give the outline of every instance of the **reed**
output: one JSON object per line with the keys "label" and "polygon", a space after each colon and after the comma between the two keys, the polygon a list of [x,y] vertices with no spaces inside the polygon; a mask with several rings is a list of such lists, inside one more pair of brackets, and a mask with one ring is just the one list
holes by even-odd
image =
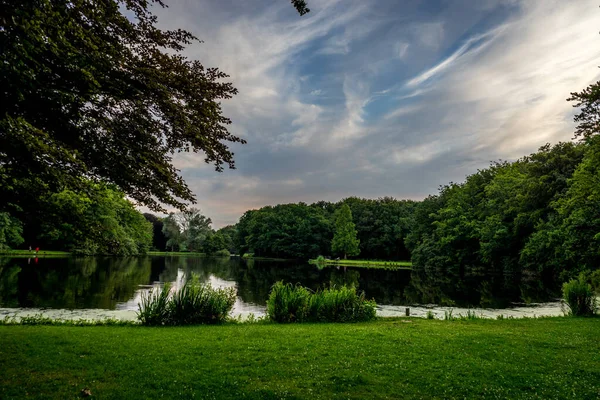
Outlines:
{"label": "reed", "polygon": [[595,294],[591,285],[587,283],[583,274],[577,278],[563,284],[562,290],[563,294],[563,303],[565,307],[563,311],[568,315],[575,316],[591,316],[595,314],[597,309]]}
{"label": "reed", "polygon": [[139,306],[138,319],[142,325],[154,326],[165,325],[175,326],[180,325],[213,324],[222,323],[226,321],[235,302],[236,294],[234,288],[215,289],[208,285],[199,284],[198,279],[194,277],[180,289],[171,293],[170,285],[165,285],[161,290],[143,295]]}
{"label": "reed", "polygon": [[299,285],[284,284],[283,282],[277,282],[273,287],[267,305],[267,315],[270,320],[281,323],[300,322],[348,322],[367,321],[375,319],[376,313],[376,305],[374,301],[365,299],[364,292],[358,293],[354,287],[344,287],[320,290],[314,293]]}

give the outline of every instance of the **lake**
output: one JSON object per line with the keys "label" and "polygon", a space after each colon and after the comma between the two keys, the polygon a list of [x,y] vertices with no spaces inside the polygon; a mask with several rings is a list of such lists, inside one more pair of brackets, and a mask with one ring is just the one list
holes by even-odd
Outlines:
{"label": "lake", "polygon": [[248,260],[235,257],[223,258],[145,256],[141,257],[23,258],[0,258],[0,317],[8,315],[29,315],[39,313],[58,318],[113,318],[134,319],[142,294],[167,282],[179,288],[193,273],[202,282],[209,283],[214,287],[236,287],[237,299],[232,314],[244,316],[252,313],[258,316],[264,315],[265,306],[271,286],[278,281],[298,283],[314,290],[332,285],[353,285],[377,302],[379,315],[387,316],[404,315],[406,305],[411,307],[411,315],[421,316],[431,309],[437,317],[443,317],[445,311],[453,309],[455,315],[475,307],[484,316],[560,315],[560,304],[555,300],[558,294],[556,286],[537,277],[509,277],[482,271],[463,271],[459,274],[420,271],[368,269],[336,267],[319,268],[313,265],[291,261]]}

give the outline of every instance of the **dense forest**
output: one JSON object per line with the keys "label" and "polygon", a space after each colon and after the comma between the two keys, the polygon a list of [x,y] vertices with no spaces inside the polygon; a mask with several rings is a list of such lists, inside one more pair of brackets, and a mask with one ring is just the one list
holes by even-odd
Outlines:
{"label": "dense forest", "polygon": [[583,270],[595,270],[600,263],[600,138],[592,136],[578,143],[572,142],[544,146],[535,153],[513,162],[498,162],[469,176],[463,183],[452,183],[442,187],[439,193],[421,201],[397,200],[392,198],[366,199],[351,197],[336,203],[326,202],[285,204],[247,211],[236,225],[213,230],[210,219],[194,208],[164,217],[140,213],[115,186],[88,182],[85,190],[77,193],[68,189],[48,195],[32,213],[0,213],[0,242],[3,247],[39,247],[90,254],[136,255],[152,250],[200,252],[210,254],[226,251],[235,254],[308,260],[319,255],[340,256],[332,249],[336,228],[336,214],[344,207],[349,208],[358,247],[358,257],[366,259],[412,260],[415,271],[434,275],[436,271],[453,272],[459,276],[467,271],[483,270],[507,276],[518,274],[535,274],[564,280]]}

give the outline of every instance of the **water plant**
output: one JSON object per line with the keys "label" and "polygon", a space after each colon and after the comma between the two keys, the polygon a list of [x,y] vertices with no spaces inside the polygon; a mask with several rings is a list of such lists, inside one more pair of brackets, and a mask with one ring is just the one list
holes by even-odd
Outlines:
{"label": "water plant", "polygon": [[165,283],[163,287],[159,289],[151,289],[148,293],[142,294],[140,303],[138,306],[138,311],[137,315],[138,319],[142,325],[147,325],[151,326],[158,325],[164,325],[169,317],[169,300],[171,288],[170,283]]}
{"label": "water plant", "polygon": [[451,321],[455,319],[455,317],[453,315],[453,309],[449,309],[444,311],[444,320]]}
{"label": "water plant", "polygon": [[142,325],[148,325],[152,326],[163,325],[215,324],[225,322],[235,302],[236,297],[235,288],[214,289],[209,285],[202,284],[193,276],[184,286],[172,293],[170,285],[165,285],[162,289],[143,295],[138,310],[138,319]]}
{"label": "water plant", "polygon": [[364,291],[359,293],[352,287],[343,287],[320,290],[313,292],[299,285],[293,285],[289,283],[277,282],[272,289],[267,304],[267,316],[270,320],[281,323],[298,322],[347,322],[366,321],[374,319],[376,315],[376,305],[374,301],[365,299]]}
{"label": "water plant", "polygon": [[594,315],[597,309],[595,294],[591,285],[587,283],[584,274],[563,284],[562,288],[563,298],[563,311],[566,315],[577,316],[589,316]]}

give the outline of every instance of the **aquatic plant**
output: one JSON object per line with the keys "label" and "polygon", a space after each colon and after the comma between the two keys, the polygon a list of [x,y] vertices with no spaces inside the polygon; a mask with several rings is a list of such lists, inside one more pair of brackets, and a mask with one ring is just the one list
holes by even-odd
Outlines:
{"label": "aquatic plant", "polygon": [[310,292],[305,288],[299,285],[285,284],[281,281],[274,284],[271,290],[269,298],[267,301],[267,316],[273,321],[281,323],[298,322],[304,322],[306,318],[307,308]]}
{"label": "aquatic plant", "polygon": [[150,326],[163,325],[168,321],[169,311],[169,298],[171,287],[170,283],[166,283],[161,289],[152,289],[147,293],[142,293],[140,304],[139,302],[137,317],[141,324]]}
{"label": "aquatic plant", "polygon": [[267,315],[270,320],[281,323],[298,322],[345,322],[368,321],[374,319],[376,315],[376,305],[374,301],[365,299],[364,292],[357,293],[354,287],[344,287],[320,290],[313,293],[307,289],[299,285],[284,284],[283,282],[277,282],[272,289],[267,304]]}
{"label": "aquatic plant", "polygon": [[576,279],[573,279],[563,284],[562,288],[563,298],[563,311],[566,315],[577,316],[589,316],[594,315],[597,309],[595,294],[591,285],[587,283],[583,274]]}
{"label": "aquatic plant", "polygon": [[235,302],[236,294],[234,288],[215,289],[210,286],[199,283],[198,279],[194,277],[181,288],[171,294],[170,285],[166,285],[160,290],[143,295],[139,307],[137,317],[141,324],[153,326],[160,325],[181,325],[204,324],[215,324],[225,322]]}

